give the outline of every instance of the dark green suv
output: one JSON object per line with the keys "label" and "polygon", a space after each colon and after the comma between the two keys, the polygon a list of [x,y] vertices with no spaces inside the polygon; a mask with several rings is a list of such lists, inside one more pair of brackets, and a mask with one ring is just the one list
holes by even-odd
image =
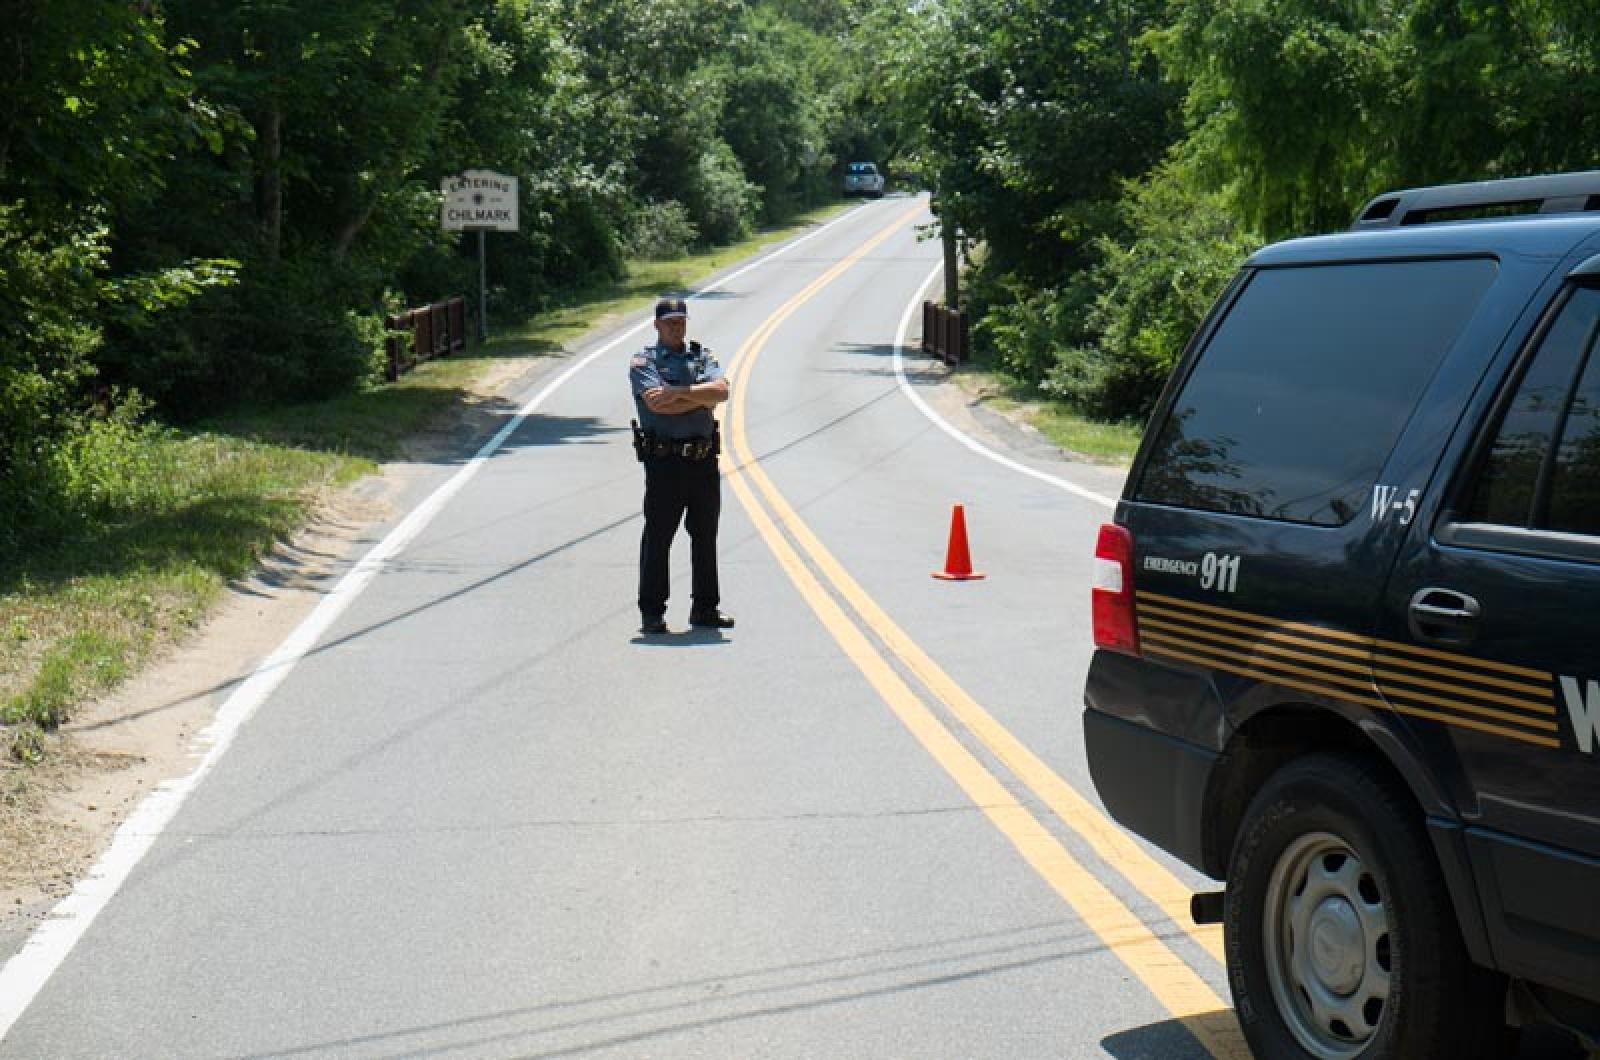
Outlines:
{"label": "dark green suv", "polygon": [[1558,1023],[1593,1046],[1600,1037],[1600,351],[1600,171],[1410,190],[1374,198],[1348,232],[1272,245],[1249,258],[1191,342],[1157,405],[1114,518],[1100,533],[1093,605],[1096,650],[1084,693],[1087,755],[1097,790],[1118,821],[1227,886],[1222,895],[1197,895],[1195,917],[1224,921],[1228,972],[1239,1020],[1259,1058],[1462,1060],[1505,1055],[1515,1024]]}

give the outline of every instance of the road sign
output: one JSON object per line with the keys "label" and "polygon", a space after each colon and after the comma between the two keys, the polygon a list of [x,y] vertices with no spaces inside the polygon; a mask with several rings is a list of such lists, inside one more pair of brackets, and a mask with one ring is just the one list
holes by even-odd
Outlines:
{"label": "road sign", "polygon": [[470,230],[517,231],[519,227],[517,178],[486,170],[468,170],[460,175],[447,177],[440,182],[443,194],[442,223],[445,230]]}

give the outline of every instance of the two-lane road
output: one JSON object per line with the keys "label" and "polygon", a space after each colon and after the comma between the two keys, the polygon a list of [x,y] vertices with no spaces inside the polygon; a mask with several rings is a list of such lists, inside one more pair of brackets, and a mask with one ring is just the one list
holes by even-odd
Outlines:
{"label": "two-lane road", "polygon": [[[354,566],[303,629],[224,705],[208,759],[129,822],[100,869],[0,975],[0,1057],[347,1057],[438,1056],[1200,1058],[1244,1055],[1227,1001],[1216,935],[1180,915],[1196,878],[1130,840],[1099,811],[1082,759],[1079,723],[1093,536],[1120,484],[1117,472],[984,451],[941,421],[923,359],[901,347],[938,261],[938,245],[917,239],[926,201],[894,196],[865,206],[708,286],[692,298],[690,334],[716,349],[730,375],[721,547],[724,605],[740,622],[727,634],[687,630],[687,545],[678,539],[669,637],[639,637],[635,598],[641,476],[629,446],[628,357],[648,336],[643,322],[594,340],[535,384],[501,435],[431,473],[433,494]],[[934,580],[956,503],[964,505],[979,582]]]}

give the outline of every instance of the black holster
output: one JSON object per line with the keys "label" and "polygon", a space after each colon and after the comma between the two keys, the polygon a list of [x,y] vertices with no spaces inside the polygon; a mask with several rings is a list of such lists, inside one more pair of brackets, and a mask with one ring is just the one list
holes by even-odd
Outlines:
{"label": "black holster", "polygon": [[711,437],[697,438],[662,438],[640,427],[636,421],[631,421],[635,451],[638,459],[642,462],[649,458],[670,458],[691,461],[714,459],[721,451],[720,430],[716,430]]}

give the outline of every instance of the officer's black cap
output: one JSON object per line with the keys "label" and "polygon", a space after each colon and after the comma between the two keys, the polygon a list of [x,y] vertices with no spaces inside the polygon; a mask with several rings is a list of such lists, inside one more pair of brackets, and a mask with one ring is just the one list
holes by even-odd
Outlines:
{"label": "officer's black cap", "polygon": [[686,303],[683,299],[663,298],[656,303],[655,310],[655,319],[680,319],[688,316]]}

